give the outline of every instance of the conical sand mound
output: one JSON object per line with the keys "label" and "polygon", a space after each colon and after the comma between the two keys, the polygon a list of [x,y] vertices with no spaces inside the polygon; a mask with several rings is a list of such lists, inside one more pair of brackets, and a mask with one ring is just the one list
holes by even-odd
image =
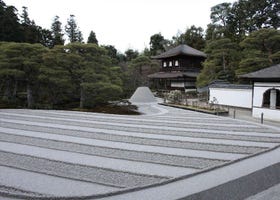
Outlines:
{"label": "conical sand mound", "polygon": [[157,102],[154,96],[151,91],[148,87],[138,87],[134,93],[129,100],[132,103],[153,103]]}

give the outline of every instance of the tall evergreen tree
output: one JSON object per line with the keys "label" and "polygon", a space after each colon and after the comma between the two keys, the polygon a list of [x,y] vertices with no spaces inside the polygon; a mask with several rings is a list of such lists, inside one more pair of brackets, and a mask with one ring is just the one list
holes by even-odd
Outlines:
{"label": "tall evergreen tree", "polygon": [[22,41],[22,32],[20,26],[19,20],[17,16],[17,12],[16,8],[12,6],[8,6],[1,0],[0,1],[0,27],[3,27],[1,28],[0,29],[0,41],[11,41],[18,42]]}
{"label": "tall evergreen tree", "polygon": [[46,47],[51,48],[55,45],[52,44],[54,43],[52,35],[52,32],[50,30],[46,29],[43,28],[38,26],[37,28],[39,32],[39,43],[40,43]]}
{"label": "tall evergreen tree", "polygon": [[273,29],[262,29],[252,33],[243,40],[240,44],[243,49],[242,54],[243,55],[240,63],[239,64],[239,68],[236,70],[237,74],[242,74],[247,73],[261,69],[275,64],[279,64],[280,60],[280,31]]}
{"label": "tall evergreen tree", "polygon": [[125,59],[126,57],[126,61],[131,61],[133,59],[138,58],[136,57],[140,54],[139,53],[136,49],[135,51],[132,49],[127,49],[125,52],[125,57],[126,55]]}
{"label": "tall evergreen tree", "polygon": [[30,20],[27,7],[22,7],[22,14],[20,15],[21,19],[21,26],[23,30],[23,41],[21,42],[32,43],[40,43],[41,38],[40,31],[40,27],[36,26],[35,22],[32,20]]}
{"label": "tall evergreen tree", "polygon": [[199,87],[204,86],[211,82],[212,80],[219,79],[226,80],[232,83],[235,79],[235,71],[238,65],[240,58],[240,50],[238,44],[227,38],[220,39],[214,40],[208,42],[205,49],[205,52],[208,56],[206,60],[203,64],[203,69],[199,75],[197,80],[197,84]]}
{"label": "tall evergreen tree", "polygon": [[93,43],[98,45],[98,40],[97,40],[95,32],[91,31],[88,38],[87,43]]}
{"label": "tall evergreen tree", "polygon": [[31,25],[32,24],[30,18],[29,19],[28,8],[24,6],[22,8],[22,13],[20,17],[21,17],[21,24],[24,25]]}
{"label": "tall evergreen tree", "polygon": [[205,47],[204,31],[201,27],[197,27],[193,25],[191,27],[186,29],[185,33],[180,34],[177,36],[173,37],[173,46],[176,46],[180,44],[186,44],[196,49],[201,50]]}
{"label": "tall evergreen tree", "polygon": [[55,16],[53,22],[51,26],[51,30],[53,39],[53,46],[58,45],[64,45],[64,41],[63,37],[64,35],[62,31],[62,24],[59,20],[59,16]]}
{"label": "tall evergreen tree", "polygon": [[70,18],[68,18],[67,23],[67,25],[65,27],[65,31],[68,36],[70,43],[77,42],[82,42],[83,40],[82,34],[78,27],[75,19],[75,15],[70,15]]}
{"label": "tall evergreen tree", "polygon": [[276,29],[280,27],[280,22],[279,18],[280,2],[279,0],[240,0],[234,3],[231,10],[229,21],[231,27],[231,31],[236,34],[243,36],[254,31],[259,30],[263,28],[272,28]]}
{"label": "tall evergreen tree", "polygon": [[82,32],[79,30],[77,34],[77,42],[83,43],[83,39],[84,41],[83,37]]}
{"label": "tall evergreen tree", "polygon": [[239,42],[243,40],[247,35],[254,31],[259,30],[263,28],[271,28],[278,29],[280,26],[279,14],[280,6],[280,0],[238,0],[232,4],[226,3],[219,4],[211,8],[211,17],[212,23],[208,26],[206,38],[209,39],[224,37],[230,38],[235,41]]}
{"label": "tall evergreen tree", "polygon": [[153,35],[150,37],[150,49],[151,55],[156,55],[161,53],[165,51],[165,46],[167,42],[161,34],[162,33],[158,33]]}

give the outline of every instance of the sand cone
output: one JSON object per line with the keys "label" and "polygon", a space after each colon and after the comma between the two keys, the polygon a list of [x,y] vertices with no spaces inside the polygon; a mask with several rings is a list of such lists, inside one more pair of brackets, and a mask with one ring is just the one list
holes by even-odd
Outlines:
{"label": "sand cone", "polygon": [[134,104],[141,103],[139,104],[144,103],[156,103],[157,101],[151,91],[148,87],[138,87],[134,93],[129,100],[129,101]]}

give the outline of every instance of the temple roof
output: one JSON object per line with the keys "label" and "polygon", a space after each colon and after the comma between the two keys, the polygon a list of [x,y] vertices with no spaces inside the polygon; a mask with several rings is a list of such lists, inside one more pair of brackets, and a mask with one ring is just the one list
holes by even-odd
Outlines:
{"label": "temple roof", "polygon": [[276,79],[280,80],[280,64],[276,65],[266,68],[250,73],[241,75],[238,77],[242,78],[245,78],[254,80],[259,79],[276,80]]}
{"label": "temple roof", "polygon": [[196,78],[198,76],[199,72],[184,72],[176,71],[172,71],[170,72],[159,72],[152,74],[148,75],[148,78],[163,78],[161,79],[168,78],[180,78],[185,77]]}
{"label": "temple roof", "polygon": [[207,87],[212,88],[223,88],[238,89],[252,89],[252,85],[240,84],[228,84],[219,83],[215,84],[212,84]]}
{"label": "temple roof", "polygon": [[206,58],[206,54],[187,45],[180,45],[167,51],[159,55],[151,57],[157,59],[167,58],[180,55],[186,55],[190,56],[201,57]]}

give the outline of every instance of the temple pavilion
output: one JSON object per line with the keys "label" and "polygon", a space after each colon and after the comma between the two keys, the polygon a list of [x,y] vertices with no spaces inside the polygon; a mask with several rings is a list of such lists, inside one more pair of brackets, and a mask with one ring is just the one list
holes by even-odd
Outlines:
{"label": "temple pavilion", "polygon": [[206,58],[206,54],[187,45],[180,45],[167,51],[159,55],[152,57],[154,59],[161,60],[161,68],[159,72],[152,74],[148,75],[151,85],[156,89],[172,90],[177,89],[181,90],[188,91],[196,90],[195,82],[196,84],[196,79],[202,68],[202,63]]}

